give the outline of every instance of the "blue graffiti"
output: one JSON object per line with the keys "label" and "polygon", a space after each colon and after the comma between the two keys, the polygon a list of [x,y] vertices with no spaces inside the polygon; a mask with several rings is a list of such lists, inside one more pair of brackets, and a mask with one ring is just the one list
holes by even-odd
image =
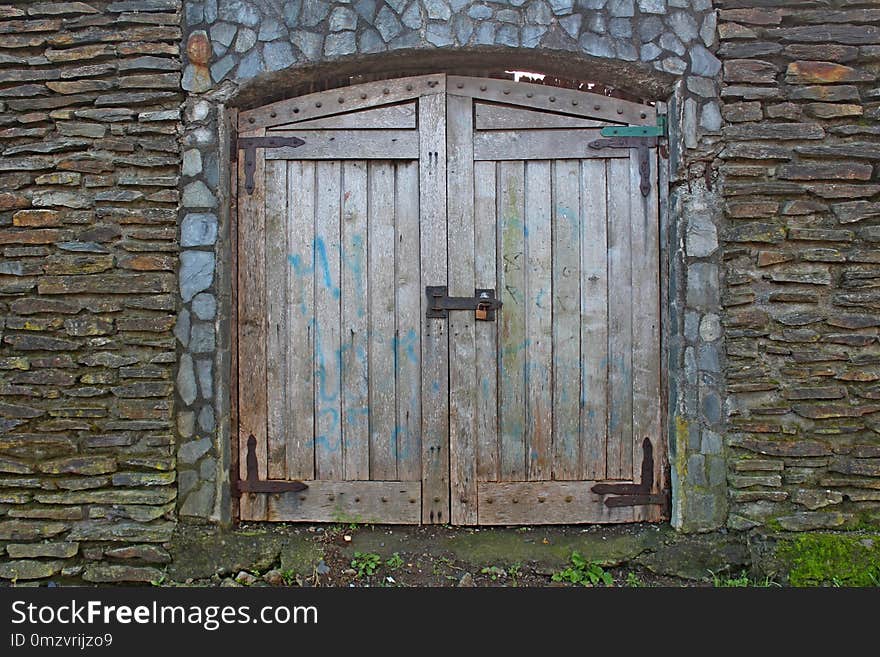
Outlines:
{"label": "blue graffiti", "polygon": [[330,290],[331,294],[337,299],[341,296],[339,287],[334,285],[330,271],[329,262],[326,250],[326,246],[322,238],[316,237],[314,243],[315,248],[316,266],[320,263],[320,267],[322,271],[323,281],[326,288]]}

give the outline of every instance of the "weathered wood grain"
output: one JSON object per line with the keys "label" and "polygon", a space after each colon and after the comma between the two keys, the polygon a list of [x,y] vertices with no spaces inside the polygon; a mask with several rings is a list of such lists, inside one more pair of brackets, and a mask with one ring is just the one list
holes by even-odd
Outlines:
{"label": "weathered wood grain", "polygon": [[606,159],[610,158],[628,159],[628,149],[605,148],[596,150],[588,147],[588,143],[601,137],[599,130],[589,129],[576,129],[574,130],[514,130],[477,132],[474,136],[474,156],[476,160],[543,160],[593,158]]}
{"label": "weathered wood grain", "polygon": [[267,520],[289,522],[343,522],[395,524],[419,524],[421,509],[421,482],[411,482],[310,480],[305,482],[310,487],[305,491],[261,496],[267,498]]}
{"label": "weathered wood grain", "polygon": [[301,160],[364,159],[418,159],[419,147],[418,131],[414,130],[313,130],[311,131],[295,131],[273,132],[279,136],[295,136],[304,140],[306,144],[296,147],[264,148],[266,160],[282,160],[297,159]]}
{"label": "weathered wood grain", "polygon": [[475,129],[480,130],[510,130],[549,129],[598,128],[612,124],[607,122],[560,114],[486,103],[475,103]]}
{"label": "weathered wood grain", "polygon": [[397,129],[416,129],[415,101],[406,104],[384,106],[376,108],[302,121],[289,123],[272,127],[266,134],[274,134],[278,131],[291,130],[332,130]]}
{"label": "weathered wood grain", "polygon": [[592,481],[536,481],[532,482],[482,482],[478,484],[479,520],[480,525],[557,524],[601,523],[613,523],[632,522],[634,517],[633,506],[610,509],[604,505],[604,497],[591,492],[590,488],[598,482]]}

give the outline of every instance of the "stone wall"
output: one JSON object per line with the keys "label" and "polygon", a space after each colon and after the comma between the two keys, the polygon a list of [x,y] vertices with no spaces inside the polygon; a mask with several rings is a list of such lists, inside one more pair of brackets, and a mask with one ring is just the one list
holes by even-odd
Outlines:
{"label": "stone wall", "polygon": [[880,64],[880,5],[875,1],[721,0],[719,30],[724,68],[724,149],[721,153],[726,214],[724,323],[726,331],[731,513],[728,525],[734,528],[766,527],[774,529],[852,528],[880,523],[880,403],[880,349],[878,345],[880,265],[880,207],[875,166],[880,158],[880,93],[876,82]]}
{"label": "stone wall", "polygon": [[177,210],[179,198],[180,0],[49,2],[7,0],[0,5],[0,425],[0,578],[26,580],[55,576],[79,576],[91,582],[158,579],[159,571],[149,565],[169,559],[160,543],[171,538],[176,498],[172,389],[176,357],[173,330],[177,305]]}

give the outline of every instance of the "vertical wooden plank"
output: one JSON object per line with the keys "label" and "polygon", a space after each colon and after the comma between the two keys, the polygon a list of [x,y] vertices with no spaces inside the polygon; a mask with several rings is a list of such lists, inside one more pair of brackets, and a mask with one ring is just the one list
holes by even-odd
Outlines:
{"label": "vertical wooden plank", "polygon": [[546,480],[551,478],[552,464],[552,319],[553,307],[551,244],[551,161],[530,161],[525,164],[525,247],[527,267],[526,272],[526,377],[527,412],[526,426],[527,474],[529,480]]}
{"label": "vertical wooden plank", "polygon": [[394,439],[396,421],[394,344],[395,338],[395,299],[394,280],[395,204],[394,165],[387,161],[374,161],[369,164],[369,216],[368,220],[369,278],[369,338],[370,478],[374,480],[395,480],[397,476],[397,451]]}
{"label": "vertical wooden plank", "polygon": [[[454,524],[477,524],[476,465],[476,440],[475,391],[477,382],[475,368],[475,315],[470,312],[449,312],[450,360],[450,437],[451,517]],[[474,253],[473,99],[457,96],[447,96],[447,182],[448,272],[449,295],[454,296],[473,296],[475,287]]]}
{"label": "vertical wooden plank", "polygon": [[[498,373],[497,344],[498,321],[494,322],[476,322],[475,328],[476,412],[476,475],[478,481],[497,481],[499,476],[498,411],[497,377]],[[498,296],[500,290],[496,283],[496,236],[497,224],[496,201],[496,162],[474,162],[474,257],[475,287],[495,289]]]}
{"label": "vertical wooden plank", "polygon": [[272,479],[285,479],[287,475],[286,448],[286,435],[288,428],[286,420],[286,375],[287,351],[285,343],[288,335],[287,310],[287,277],[288,271],[287,256],[287,164],[283,161],[268,161],[265,165],[265,198],[266,202],[264,234],[266,261],[267,358],[266,369],[267,383],[268,477]]}
{"label": "vertical wooden plank", "polygon": [[367,224],[368,208],[367,161],[345,161],[342,166],[342,322],[341,327],[342,343],[342,408],[344,475],[345,480],[369,480],[369,408],[368,385],[368,287]]}
{"label": "vertical wooden plank", "polygon": [[288,163],[289,220],[287,225],[288,263],[289,267],[287,296],[289,301],[288,376],[287,404],[290,427],[286,452],[288,477],[292,479],[315,479],[314,411],[315,393],[314,384],[315,362],[314,358],[315,316],[315,254],[316,166],[315,162],[293,161]]}
{"label": "vertical wooden plank", "polygon": [[552,248],[553,374],[552,386],[553,400],[553,480],[575,480],[581,477],[580,430],[581,370],[580,365],[580,313],[581,307],[580,284],[580,163],[576,160],[559,160],[554,163],[553,192]]}
{"label": "vertical wooden plank", "polygon": [[343,478],[341,406],[340,275],[340,199],[341,167],[339,161],[318,161],[316,167],[315,267],[315,301],[316,313],[314,326],[315,338],[315,466],[317,478],[339,480]]}
{"label": "vertical wooden plank", "polygon": [[582,160],[580,184],[581,201],[580,268],[581,302],[580,364],[581,370],[581,477],[586,480],[604,479],[606,470],[608,358],[608,284],[606,160]]}
{"label": "vertical wooden plank", "polygon": [[[661,459],[659,453],[663,448],[661,440],[660,387],[660,290],[659,265],[657,164],[656,151],[651,149],[651,193],[646,197],[642,195],[638,184],[640,177],[637,151],[631,151],[630,170],[632,233],[631,241],[632,259],[632,301],[633,435],[633,479],[639,482],[642,458],[642,442],[647,436],[658,455],[654,458]],[[647,519],[650,508],[635,509],[638,515]]]}
{"label": "vertical wooden plank", "polygon": [[[230,334],[230,351],[229,410],[230,414],[229,449],[230,460],[228,474],[231,485],[239,478],[239,447],[237,443],[239,422],[238,397],[239,366],[238,343],[238,263],[239,259],[238,248],[239,239],[238,196],[238,168],[231,161],[227,163],[228,169],[230,197],[229,216],[230,264],[231,288],[229,297],[231,330]],[[229,108],[222,112],[223,127],[226,135],[234,134],[237,123],[237,109]],[[233,520],[241,518],[241,507],[239,497],[230,495],[230,516]],[[221,167],[221,176],[225,168]]]}
{"label": "vertical wooden plank", "polygon": [[616,159],[608,162],[608,279],[609,283],[608,300],[609,329],[608,344],[608,443],[606,453],[606,476],[610,479],[630,479],[632,475],[632,328],[631,215],[630,202],[631,196],[630,163],[628,159]]}
{"label": "vertical wooden plank", "polygon": [[[256,184],[253,193],[249,194],[243,189],[244,173],[244,158],[239,158],[238,179],[242,187],[239,191],[239,225],[240,229],[238,283],[239,405],[239,478],[246,479],[247,444],[250,434],[255,436],[259,478],[267,478],[267,402],[266,379],[265,246],[265,162],[262,151],[257,150],[254,179]],[[265,501],[262,495],[243,495],[240,500],[241,519],[262,520],[265,516]],[[241,136],[261,136],[264,130],[258,130]]]}
{"label": "vertical wooden plank", "polygon": [[526,268],[524,234],[525,171],[523,161],[504,161],[498,165],[498,202],[500,217],[497,248],[499,256],[497,273],[503,306],[500,318],[499,379],[500,451],[501,481],[521,481],[526,479],[526,455],[525,432],[526,420],[525,367],[526,363],[525,278]]}
{"label": "vertical wooden plank", "polygon": [[[422,502],[422,520],[426,523],[442,523],[449,521],[448,397],[448,347],[446,319],[426,319],[426,299],[423,294],[421,313],[423,324],[422,337]],[[446,103],[445,94],[422,96],[419,100],[420,153],[420,232],[422,255],[422,290],[429,285],[445,285],[447,281],[446,196],[446,138],[445,121]]]}
{"label": "vertical wooden plank", "polygon": [[396,163],[396,255],[397,335],[395,346],[397,421],[396,431],[397,441],[397,476],[400,481],[421,481],[421,405],[420,382],[421,359],[420,344],[421,323],[420,314],[422,292],[420,288],[419,219],[419,170],[417,161]]}

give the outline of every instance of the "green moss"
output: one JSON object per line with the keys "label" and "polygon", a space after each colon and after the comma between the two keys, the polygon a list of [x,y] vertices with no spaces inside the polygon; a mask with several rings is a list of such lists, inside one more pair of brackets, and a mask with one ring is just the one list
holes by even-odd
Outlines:
{"label": "green moss", "polygon": [[880,534],[859,534],[855,535],[808,533],[793,538],[780,541],[777,548],[777,556],[787,564],[789,573],[789,580],[792,586],[817,586],[829,584],[843,586],[880,586]]}

